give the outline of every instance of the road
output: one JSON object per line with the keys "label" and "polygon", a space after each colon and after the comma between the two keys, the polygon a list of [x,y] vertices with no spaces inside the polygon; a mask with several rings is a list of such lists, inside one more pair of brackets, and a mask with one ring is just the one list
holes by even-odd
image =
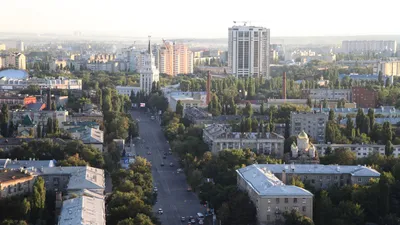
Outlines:
{"label": "road", "polygon": [[[181,222],[181,217],[183,216],[187,218],[192,215],[195,219],[197,213],[200,212],[204,214],[205,210],[204,206],[201,205],[199,200],[195,193],[186,191],[188,187],[184,173],[175,173],[179,167],[178,158],[172,155],[168,155],[166,159],[163,159],[163,154],[169,150],[169,145],[157,120],[151,120],[150,115],[143,112],[136,111],[132,111],[132,117],[139,121],[139,135],[141,139],[136,146],[136,151],[139,155],[148,159],[152,164],[153,185],[158,188],[158,193],[157,202],[154,207],[154,212],[157,212],[159,208],[163,208],[164,214],[158,216],[162,224],[163,225],[167,225],[188,224],[186,218],[186,222]],[[160,166],[163,161],[166,166]],[[171,162],[175,165],[172,167],[169,165]],[[146,154],[151,151],[151,155]]]}

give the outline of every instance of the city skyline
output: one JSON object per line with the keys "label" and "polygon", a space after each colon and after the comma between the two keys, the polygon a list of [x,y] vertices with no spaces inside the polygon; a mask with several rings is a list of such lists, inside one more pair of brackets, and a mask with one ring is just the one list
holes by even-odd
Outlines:
{"label": "city skyline", "polygon": [[[360,0],[351,1],[337,0],[334,4],[321,6],[320,1],[315,0],[297,1],[292,0],[270,3],[254,0],[246,3],[249,7],[244,6],[237,1],[231,1],[228,6],[225,2],[206,0],[194,5],[189,5],[182,0],[142,2],[133,2],[125,0],[116,0],[111,3],[104,0],[99,1],[89,0],[83,1],[71,0],[65,5],[59,5],[56,1],[46,0],[37,0],[33,1],[23,0],[18,2],[12,1],[7,1],[2,4],[3,13],[0,17],[0,27],[2,32],[46,33],[71,34],[75,31],[79,31],[86,35],[102,35],[100,34],[144,37],[150,35],[155,37],[176,38],[226,38],[228,34],[228,27],[232,26],[234,21],[252,21],[247,25],[261,26],[271,29],[271,36],[322,36],[391,35],[400,34],[390,23],[385,23],[373,16],[377,8],[372,4],[363,4]],[[396,6],[400,4],[393,0],[385,0],[380,4]],[[385,21],[395,21],[395,14],[385,14]],[[351,10],[351,14],[346,16],[340,16],[346,12]],[[358,7],[362,4],[362,10],[352,10]]]}

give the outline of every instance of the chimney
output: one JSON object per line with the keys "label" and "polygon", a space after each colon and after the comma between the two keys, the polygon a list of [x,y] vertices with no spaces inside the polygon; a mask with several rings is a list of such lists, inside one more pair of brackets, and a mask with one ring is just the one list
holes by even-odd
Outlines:
{"label": "chimney", "polygon": [[282,95],[282,98],[286,100],[286,72],[284,72],[283,75],[283,85],[282,83],[283,87],[282,93],[283,91]]}
{"label": "chimney", "polygon": [[206,92],[207,90],[206,102],[207,106],[210,102],[211,100],[211,74],[209,70],[208,72],[207,80],[206,89],[207,89]]}

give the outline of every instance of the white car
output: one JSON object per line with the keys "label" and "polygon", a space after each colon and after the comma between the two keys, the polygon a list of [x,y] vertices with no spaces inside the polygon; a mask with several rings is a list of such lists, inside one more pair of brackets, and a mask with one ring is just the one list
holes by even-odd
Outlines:
{"label": "white car", "polygon": [[163,214],[163,212],[162,208],[159,208],[158,210],[158,214]]}
{"label": "white car", "polygon": [[153,190],[154,192],[158,192],[158,188],[156,187],[154,187]]}
{"label": "white car", "polygon": [[202,225],[204,224],[204,221],[203,220],[199,220],[199,223],[197,224]]}

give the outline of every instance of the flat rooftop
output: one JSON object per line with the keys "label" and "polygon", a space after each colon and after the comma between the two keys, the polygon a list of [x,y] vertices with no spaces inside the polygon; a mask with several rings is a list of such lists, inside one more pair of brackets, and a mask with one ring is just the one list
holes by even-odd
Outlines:
{"label": "flat rooftop", "polygon": [[27,178],[31,176],[30,174],[24,174],[26,173],[19,171],[21,170],[0,170],[0,184],[3,183],[9,182],[10,181],[19,179],[23,178]]}

